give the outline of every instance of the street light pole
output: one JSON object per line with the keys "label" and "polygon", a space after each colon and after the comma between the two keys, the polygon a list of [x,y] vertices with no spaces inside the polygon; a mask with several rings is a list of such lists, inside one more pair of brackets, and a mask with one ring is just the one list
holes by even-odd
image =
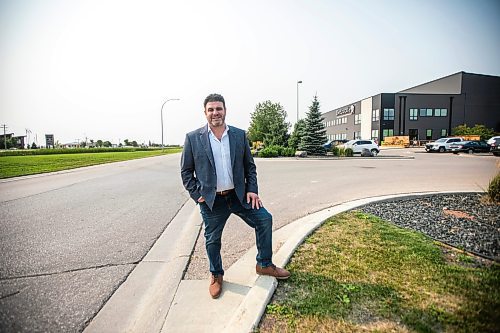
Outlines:
{"label": "street light pole", "polygon": [[301,80],[299,81],[297,81],[297,123],[299,119],[299,84],[303,83],[302,82]]}
{"label": "street light pole", "polygon": [[163,117],[163,108],[164,106],[167,102],[177,100],[177,101],[180,99],[176,99],[176,98],[174,99],[166,99],[164,103],[162,104],[161,111],[161,123],[162,143],[161,141],[162,149],[164,146],[164,134]]}

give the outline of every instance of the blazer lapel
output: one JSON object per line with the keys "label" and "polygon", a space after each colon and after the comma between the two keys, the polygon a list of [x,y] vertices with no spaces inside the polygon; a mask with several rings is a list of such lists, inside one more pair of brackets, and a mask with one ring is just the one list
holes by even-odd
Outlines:
{"label": "blazer lapel", "polygon": [[233,169],[234,167],[235,157],[235,153],[237,142],[237,138],[234,133],[234,132],[229,125],[228,128],[229,128],[228,132],[230,147],[230,151],[231,165]]}
{"label": "blazer lapel", "polygon": [[213,154],[209,140],[208,125],[206,125],[200,129],[200,140],[206,153],[211,164],[214,169],[215,169],[215,165],[214,161]]}

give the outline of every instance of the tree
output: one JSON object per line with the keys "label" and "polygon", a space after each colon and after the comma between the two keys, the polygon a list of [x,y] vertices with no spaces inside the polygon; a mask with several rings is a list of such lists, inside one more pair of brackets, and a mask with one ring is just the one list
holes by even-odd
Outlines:
{"label": "tree", "polygon": [[322,145],[327,141],[326,132],[323,123],[324,118],[322,116],[319,110],[320,109],[319,102],[315,95],[312,103],[306,116],[304,134],[301,139],[299,146],[299,150],[305,151],[311,155],[326,155],[326,150]]}
{"label": "tree", "polygon": [[300,119],[297,123],[295,123],[293,132],[292,133],[288,140],[288,146],[292,148],[297,149],[299,145],[304,134],[305,126],[305,121],[304,119]]}
{"label": "tree", "polygon": [[10,138],[8,137],[6,138],[3,134],[0,138],[0,149],[5,149],[6,146],[6,149],[9,149],[16,146],[14,138]]}
{"label": "tree", "polygon": [[251,115],[251,123],[247,133],[251,142],[262,141],[265,146],[275,145],[284,146],[286,145],[288,138],[288,129],[290,128],[290,124],[286,121],[287,113],[279,103],[272,103],[270,100],[257,104],[255,110]]}
{"label": "tree", "polygon": [[486,140],[495,135],[495,133],[493,129],[486,128],[484,125],[479,125],[477,124],[473,127],[468,127],[465,123],[464,125],[460,125],[452,129],[452,135],[457,136],[478,135],[480,136],[481,140]]}
{"label": "tree", "polygon": [[99,140],[96,141],[96,146],[99,147],[103,147],[103,141],[99,139]]}
{"label": "tree", "polygon": [[110,141],[104,141],[103,144],[104,147],[112,147],[112,145]]}
{"label": "tree", "polygon": [[131,145],[128,139],[125,139],[124,142],[125,147],[126,146],[130,146]]}

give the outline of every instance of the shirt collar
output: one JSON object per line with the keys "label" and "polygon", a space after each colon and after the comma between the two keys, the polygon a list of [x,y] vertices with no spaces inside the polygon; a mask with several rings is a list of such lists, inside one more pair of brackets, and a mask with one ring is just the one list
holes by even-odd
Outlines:
{"label": "shirt collar", "polygon": [[[227,133],[229,129],[229,127],[226,123],[225,129],[222,135],[223,138]],[[211,129],[211,127],[207,125],[208,131],[210,136],[211,135],[215,137],[215,135]]]}

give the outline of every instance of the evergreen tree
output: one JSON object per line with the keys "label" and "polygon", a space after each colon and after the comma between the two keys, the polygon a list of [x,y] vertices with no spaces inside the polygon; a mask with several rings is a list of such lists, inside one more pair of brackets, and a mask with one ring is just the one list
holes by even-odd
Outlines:
{"label": "evergreen tree", "polygon": [[298,147],[304,134],[305,128],[305,119],[301,119],[296,123],[295,123],[293,132],[288,140],[288,146],[295,149],[298,149]]}
{"label": "evergreen tree", "polygon": [[324,119],[319,111],[320,107],[319,102],[315,95],[312,103],[306,116],[304,134],[299,145],[299,150],[305,151],[311,155],[326,155],[326,150],[322,145],[327,141],[326,132],[325,128],[323,124]]}

